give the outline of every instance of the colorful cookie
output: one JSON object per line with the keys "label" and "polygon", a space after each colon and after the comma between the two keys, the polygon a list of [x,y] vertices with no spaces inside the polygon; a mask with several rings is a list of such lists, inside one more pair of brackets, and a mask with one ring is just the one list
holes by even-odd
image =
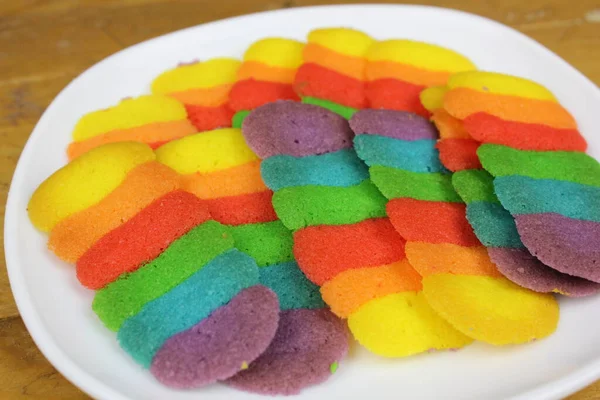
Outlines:
{"label": "colorful cookie", "polygon": [[[470,71],[456,74],[450,77],[444,91],[423,93],[421,97],[423,104],[435,107],[443,117],[436,117],[434,112],[434,121],[440,130],[440,156],[448,161],[444,164],[454,171],[481,167],[476,155],[476,149],[481,142],[499,144],[526,150],[552,150],[585,151],[587,144],[580,134],[572,117],[558,102],[552,93],[544,87],[532,81],[512,76],[482,71]],[[453,119],[463,132],[467,133],[467,137],[449,138],[435,119]],[[431,100],[436,97],[440,100]]]}
{"label": "colorful cookie", "polygon": [[[494,188],[503,206],[515,217],[517,229],[525,246],[546,265],[561,272],[598,282],[599,277],[595,263],[598,256],[595,244],[600,238],[594,226],[593,212],[596,202],[594,195],[594,179],[598,172],[597,161],[581,153],[587,144],[579,132],[572,116],[559,103],[550,91],[537,83],[521,78],[489,72],[470,72],[457,74],[450,78],[443,102],[444,109],[462,122],[465,131],[477,142],[488,143],[477,153],[485,168],[495,176]],[[588,179],[584,182],[579,181],[582,176]],[[513,263],[504,257],[498,259]],[[584,242],[574,238],[586,238]]]}
{"label": "colorful cookie", "polygon": [[323,298],[337,315],[348,319],[350,329],[357,340],[372,352],[387,357],[402,357],[434,349],[458,348],[470,343],[470,339],[456,331],[430,308],[421,292],[421,278],[407,262],[404,253],[404,243],[385,216],[385,199],[368,179],[365,165],[361,163],[351,149],[353,134],[344,118],[318,106],[287,101],[268,104],[253,111],[244,121],[243,132],[250,147],[263,159],[261,171],[267,185],[275,190],[273,203],[278,215],[287,227],[294,230],[294,254],[301,269],[310,280],[321,287]]}
{"label": "colorful cookie", "polygon": [[116,106],[86,114],[77,123],[72,134],[73,141],[67,149],[69,161],[101,145],[116,142],[133,141],[145,143],[155,148],[171,140],[183,137],[196,132],[194,126],[188,121],[185,108],[178,102],[165,96],[155,95],[147,95],[134,98],[128,98],[123,100]]}
{"label": "colorful cookie", "polygon": [[183,64],[160,75],[151,84],[152,93],[167,95],[177,100],[184,105],[189,119],[196,128],[196,132],[231,126],[231,122],[234,112],[229,106],[229,94],[235,81],[240,65],[240,61],[229,58],[217,58],[206,61]]}
{"label": "colorful cookie", "polygon": [[[279,319],[279,304],[275,293],[259,283],[259,269],[252,258],[234,248],[234,240],[227,228],[212,219],[202,200],[190,193],[182,190],[175,172],[157,163],[151,148],[143,143],[123,142],[103,145],[87,152],[46,179],[33,194],[28,207],[30,217],[35,226],[44,231],[50,231],[53,249],[59,249],[64,258],[76,261],[78,278],[85,286],[97,290],[92,307],[102,322],[110,329],[117,332],[118,343],[135,360],[166,385],[178,388],[193,388],[229,378],[264,352],[275,335]],[[81,229],[83,240],[79,240],[77,229]],[[60,228],[60,236],[51,232]],[[75,237],[73,247],[68,242]]]}
{"label": "colorful cookie", "polygon": [[217,220],[229,226],[236,248],[253,257],[260,267],[260,283],[277,293],[281,309],[278,330],[272,343],[266,351],[243,371],[227,381],[228,385],[248,391],[274,395],[299,393],[305,387],[325,381],[331,374],[331,365],[341,362],[347,352],[348,344],[347,328],[342,321],[326,310],[317,286],[306,279],[293,259],[292,249],[293,241],[291,232],[277,219],[271,204],[272,193],[264,184],[260,175],[260,161],[245,143],[240,130],[232,128],[200,133],[166,145],[156,152],[158,160],[184,174],[183,187],[202,198]]}
{"label": "colorful cookie", "polygon": [[487,172],[482,170],[469,170],[455,173],[452,178],[453,186],[467,205],[467,218],[479,240],[485,245],[492,261],[503,275],[520,286],[539,292],[553,292],[575,297],[581,297],[597,293],[600,289],[600,284],[589,281],[559,272],[545,265],[529,253],[521,241],[513,217],[502,205],[494,193],[493,177]]}
{"label": "colorful cookie", "polygon": [[464,56],[451,50],[436,45],[409,40],[392,39],[376,42],[367,51],[366,79],[367,77],[366,94],[370,108],[379,108],[413,112],[428,118],[429,113],[422,105],[419,99],[419,95],[423,89],[432,86],[445,85],[450,75],[457,72],[475,69],[474,64]]}
{"label": "colorful cookie", "polygon": [[368,35],[356,30],[345,28],[325,28],[311,31],[308,36],[308,42],[303,51],[303,62],[296,75],[294,85],[295,90],[305,103],[315,104],[330,109],[348,119],[356,109],[365,108],[368,104],[365,92],[366,76],[365,72],[367,51],[374,41]]}
{"label": "colorful cookie", "polygon": [[477,70],[467,58],[447,48],[409,40],[375,41],[361,31],[345,28],[324,28],[309,32],[307,44],[284,38],[265,38],[249,46],[242,61],[226,58],[183,64],[155,78],[151,95],[125,99],[118,105],[82,116],[73,132],[73,141],[67,151],[71,163],[55,172],[35,190],[27,207],[32,225],[49,235],[48,248],[61,259],[75,265],[78,282],[96,293],[91,307],[126,352],[161,383],[176,389],[197,388],[219,381],[233,388],[266,395],[291,395],[329,379],[348,352],[349,332],[371,352],[386,357],[403,357],[433,350],[455,350],[478,340],[495,345],[518,344],[544,338],[556,330],[560,311],[552,292],[580,298],[600,291],[600,210],[600,163],[583,153],[587,146],[572,116],[545,87],[529,80]]}
{"label": "colorful cookie", "polygon": [[[447,92],[461,85],[473,88],[483,85],[489,91],[490,87],[507,94],[510,87],[511,80],[497,81],[503,78],[497,74],[472,72],[453,75],[450,79],[449,87],[435,87],[425,90],[421,95],[422,104],[433,111],[433,120],[440,132],[440,139],[437,144],[441,160],[445,167],[456,172],[452,180],[453,186],[467,205],[467,217],[477,237],[487,248],[488,254],[498,269],[505,277],[523,287],[540,292],[554,292],[574,296],[585,296],[597,292],[599,288],[595,283],[561,273],[546,266],[529,253],[520,240],[513,218],[502,206],[494,193],[492,178],[487,172],[483,171],[477,153],[481,142],[470,135],[472,125],[453,117],[443,108],[444,98]],[[554,98],[545,89],[530,81],[529,89],[545,95],[549,99]],[[496,140],[509,141],[510,129],[496,134]],[[484,77],[491,81],[487,87]]]}
{"label": "colorful cookie", "polygon": [[600,212],[598,208],[600,197],[600,163],[583,153],[558,151],[534,151],[518,150],[503,146],[487,144],[481,147],[478,153],[484,166],[494,177],[494,189],[502,204],[513,216],[522,241],[529,250],[544,263],[561,272],[600,283],[600,268],[596,265],[600,255],[599,249],[600,237]]}
{"label": "colorful cookie", "polygon": [[304,44],[295,40],[279,38],[266,38],[253,43],[245,52],[243,62],[237,74],[237,79],[229,94],[229,105],[236,113],[233,119],[233,127],[241,129],[241,123],[246,115],[252,110],[264,104],[280,100],[301,100],[292,88],[296,72],[302,61],[302,55]]}
{"label": "colorful cookie", "polygon": [[559,313],[557,301],[550,295],[536,293],[522,288],[503,278],[490,260],[485,249],[474,234],[466,218],[466,207],[452,187],[451,176],[439,161],[436,146],[437,132],[430,122],[416,114],[389,110],[363,110],[356,113],[349,122],[356,135],[354,142],[357,153],[368,165],[371,178],[388,200],[387,213],[394,227],[406,241],[406,254],[409,262],[423,278],[423,291],[425,298],[434,310],[465,335],[481,341],[497,345],[522,343],[548,336],[556,329]]}

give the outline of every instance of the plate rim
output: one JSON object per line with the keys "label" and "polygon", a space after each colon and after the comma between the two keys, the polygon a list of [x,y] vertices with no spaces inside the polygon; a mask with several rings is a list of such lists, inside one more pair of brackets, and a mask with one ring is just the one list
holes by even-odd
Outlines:
{"label": "plate rim", "polygon": [[[209,28],[216,25],[244,20],[267,14],[292,14],[299,10],[324,10],[355,9],[357,12],[366,8],[377,9],[396,8],[416,10],[432,10],[436,12],[459,15],[493,25],[497,28],[511,31],[531,46],[552,56],[557,62],[570,69],[578,78],[596,89],[596,93],[600,98],[600,90],[595,83],[561,57],[532,38],[507,25],[486,17],[464,11],[442,7],[423,5],[399,4],[345,4],[341,5],[324,5],[297,7],[258,12],[230,17],[188,27],[154,37],[124,48],[93,64],[68,83],[54,98],[40,117],[32,131],[20,155],[12,177],[5,209],[4,237],[5,259],[11,290],[20,315],[32,339],[47,360],[71,383],[92,397],[101,399],[130,400],[130,398],[116,391],[99,379],[93,377],[60,349],[44,327],[38,311],[34,305],[27,287],[25,276],[21,272],[20,259],[16,252],[18,227],[16,213],[11,211],[17,209],[15,187],[25,179],[24,171],[26,167],[25,161],[33,150],[33,144],[41,134],[41,126],[49,116],[57,102],[71,86],[76,85],[90,70],[95,69],[114,58],[137,47],[145,46],[160,39],[202,27]],[[600,356],[594,361],[590,362],[568,374],[510,398],[513,400],[550,399],[560,399],[589,385],[600,378]]]}

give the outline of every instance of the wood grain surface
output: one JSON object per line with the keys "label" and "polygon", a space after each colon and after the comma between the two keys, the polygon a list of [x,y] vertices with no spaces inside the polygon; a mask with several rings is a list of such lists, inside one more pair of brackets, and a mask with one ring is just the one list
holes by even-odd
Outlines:
{"label": "wood grain surface", "polygon": [[[227,17],[274,9],[324,4],[364,3],[369,1],[270,0],[0,0],[0,201],[2,222],[8,188],[20,152],[40,115],[62,88],[82,71],[111,54],[135,43],[179,29]],[[421,1],[415,0],[410,3],[441,6],[472,12],[514,27],[538,41],[558,54],[599,85],[600,77],[600,0],[451,0]],[[0,271],[0,399],[83,399],[88,397],[62,377],[46,360],[32,341],[19,317],[10,289],[2,253]],[[568,400],[600,400],[600,381],[573,396]],[[401,3],[381,0],[377,3]]]}

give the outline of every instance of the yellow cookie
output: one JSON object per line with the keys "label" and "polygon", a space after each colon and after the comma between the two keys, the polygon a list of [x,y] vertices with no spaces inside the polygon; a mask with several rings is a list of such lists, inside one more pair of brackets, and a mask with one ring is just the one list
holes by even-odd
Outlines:
{"label": "yellow cookie", "polygon": [[520,344],[547,337],[556,330],[559,318],[559,306],[553,295],[537,293],[519,286],[503,278],[446,274],[435,274],[423,278],[423,292],[431,307],[461,332],[477,340],[495,345]]}
{"label": "yellow cookie", "polygon": [[218,129],[190,136],[165,144],[156,150],[156,156],[158,161],[172,168],[181,174],[190,174],[195,172],[206,173],[214,172],[241,165],[259,159],[247,145],[240,129],[228,128]]}
{"label": "yellow cookie", "polygon": [[325,28],[311,31],[308,36],[308,42],[317,44],[344,55],[358,57],[364,57],[370,46],[373,44],[374,40],[366,34],[357,30],[346,28]]}
{"label": "yellow cookie", "polygon": [[96,148],[81,156],[54,173],[39,186],[33,194],[28,205],[29,216],[34,226],[45,232],[50,231],[57,223],[75,213],[96,204],[121,184],[129,172],[138,165],[156,159],[151,147],[141,143],[131,142],[118,142],[109,144]]}
{"label": "yellow cookie", "polygon": [[439,316],[428,304],[421,292],[405,292],[390,295],[370,301],[362,306],[348,318],[349,327],[355,338],[370,351],[383,357],[401,357],[408,356],[433,349],[443,350],[460,348],[470,344],[473,340],[454,329],[451,325]]}
{"label": "yellow cookie", "polygon": [[493,72],[475,71],[468,71],[455,74],[450,77],[448,81],[448,89],[467,88],[487,93],[514,96],[540,100],[557,101],[554,95],[542,85],[527,79]]}
{"label": "yellow cookie", "polygon": [[435,86],[424,89],[420,94],[420,100],[422,104],[428,111],[432,112],[439,109],[443,108],[443,102],[444,96],[448,89],[446,86]]}
{"label": "yellow cookie", "polygon": [[236,79],[237,71],[241,64],[239,60],[228,58],[215,58],[208,61],[179,66],[160,75],[152,82],[151,88],[153,93],[162,94],[167,94],[184,91],[190,89],[205,89],[233,83]]}
{"label": "yellow cookie", "polygon": [[244,62],[259,62],[274,67],[296,69],[302,64],[302,52],[305,45],[301,42],[289,39],[277,38],[266,38],[253,43],[246,51],[244,55]]}
{"label": "yellow cookie", "polygon": [[122,101],[116,106],[103,110],[92,112],[82,117],[77,123],[72,135],[75,142],[83,141],[108,132],[116,130],[123,130],[137,127],[152,123],[185,120],[187,119],[187,114],[184,106],[177,101],[168,97],[155,95],[147,95],[131,99],[126,99]]}

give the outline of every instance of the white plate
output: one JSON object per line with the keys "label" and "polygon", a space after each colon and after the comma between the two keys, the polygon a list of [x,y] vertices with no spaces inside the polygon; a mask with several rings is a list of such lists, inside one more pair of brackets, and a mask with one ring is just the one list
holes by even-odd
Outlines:
{"label": "white plate", "polygon": [[[5,239],[6,257],[12,289],[22,316],[37,345],[58,370],[87,393],[99,399],[219,399],[258,398],[219,385],[196,391],[172,391],[162,386],[119,349],[114,334],[103,327],[91,310],[92,293],[78,284],[72,267],[61,262],[46,249],[46,236],[36,231],[27,218],[26,207],[29,197],[38,184],[66,162],[65,151],[74,124],[84,113],[114,104],[124,97],[147,93],[152,78],[179,62],[221,56],[240,56],[248,45],[259,38],[276,35],[301,39],[313,28],[327,26],[349,26],[363,30],[377,38],[411,38],[439,44],[458,50],[472,59],[480,68],[515,74],[537,80],[550,88],[575,116],[590,145],[590,151],[597,159],[600,154],[600,136],[594,135],[600,128],[600,93],[597,87],[559,57],[527,37],[505,26],[477,16],[449,10],[420,6],[359,5],[292,9],[233,18],[187,29],[144,42],[113,55],[84,72],[57,96],[38,123],[22,154],[13,179],[6,210]],[[298,398],[455,399],[558,399],[587,385],[600,377],[600,296],[579,300],[560,299],[562,314],[558,331],[548,339],[530,345],[500,348],[477,344],[455,353],[428,354],[401,360],[382,360],[356,347],[328,383],[307,390]]]}

